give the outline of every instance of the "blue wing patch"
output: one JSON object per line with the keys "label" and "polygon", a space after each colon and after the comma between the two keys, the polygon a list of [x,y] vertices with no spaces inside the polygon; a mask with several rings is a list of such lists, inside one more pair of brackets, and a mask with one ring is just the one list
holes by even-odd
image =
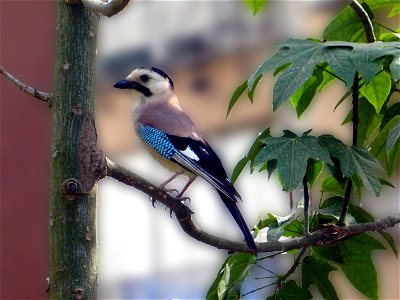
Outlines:
{"label": "blue wing patch", "polygon": [[142,138],[145,142],[147,144],[158,152],[162,156],[171,159],[177,150],[171,142],[168,136],[163,132],[151,126],[146,125],[139,128],[139,133]]}

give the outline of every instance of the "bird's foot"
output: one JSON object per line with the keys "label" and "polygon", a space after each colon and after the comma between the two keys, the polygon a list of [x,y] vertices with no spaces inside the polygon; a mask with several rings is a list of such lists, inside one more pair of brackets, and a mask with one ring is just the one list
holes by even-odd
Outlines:
{"label": "bird's foot", "polygon": [[183,203],[187,201],[188,201],[190,204],[191,200],[190,198],[185,196],[184,197],[177,195],[179,196],[175,197],[176,200],[181,202]]}
{"label": "bird's foot", "polygon": [[172,197],[175,192],[178,196],[179,195],[179,191],[175,189],[170,189],[164,188],[164,191],[171,195]]}
{"label": "bird's foot", "polygon": [[155,209],[155,206],[156,200],[152,197],[150,195],[149,199],[152,203],[152,205]]}

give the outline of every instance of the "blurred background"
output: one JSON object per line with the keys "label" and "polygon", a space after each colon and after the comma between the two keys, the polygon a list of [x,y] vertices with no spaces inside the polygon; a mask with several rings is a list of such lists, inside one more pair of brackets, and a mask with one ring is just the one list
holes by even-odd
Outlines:
{"label": "blurred background", "polygon": [[[351,138],[350,126],[339,126],[349,110],[349,100],[332,113],[337,102],[346,91],[339,81],[328,87],[311,105],[299,122],[289,102],[272,115],[271,105],[273,80],[272,74],[265,75],[256,91],[254,105],[244,97],[225,120],[228,103],[234,89],[247,78],[260,63],[274,52],[278,43],[290,37],[319,37],[333,15],[347,3],[340,1],[271,1],[267,8],[254,17],[243,1],[148,1],[132,1],[123,12],[112,18],[101,18],[98,48],[96,123],[100,146],[108,157],[158,185],[171,175],[144,152],[132,129],[130,114],[136,102],[124,91],[113,89],[112,85],[138,66],[155,66],[167,72],[173,80],[181,105],[198,126],[221,159],[229,175],[238,160],[245,155],[259,131],[271,126],[273,134],[280,135],[283,128],[300,133],[314,127],[314,134],[331,133],[348,142]],[[188,238],[160,203],[154,209],[145,194],[107,178],[99,183],[99,298],[185,299],[204,297],[227,254]],[[50,155],[50,115],[46,106],[30,98],[2,79],[1,88],[1,299],[45,298],[48,253],[47,246],[47,206],[48,170]],[[19,79],[41,90],[50,91],[54,55],[55,7],[52,1],[1,1],[1,64]],[[282,191],[275,175],[268,182],[266,174],[245,170],[235,184],[244,201],[239,206],[250,228],[269,212],[283,216],[290,213],[288,195]],[[198,178],[187,192],[196,223],[204,230],[239,241],[242,235],[211,186]],[[399,272],[396,257],[389,251],[374,253],[380,278],[380,299],[398,299]],[[378,218],[399,213],[399,171],[392,180],[397,189],[385,188],[379,200],[366,194],[362,205]],[[332,274],[339,297],[350,299],[363,298],[338,271]],[[284,255],[266,262],[265,267],[277,273],[285,273],[293,261],[293,255]],[[253,278],[271,275],[262,268],[254,269],[242,292],[265,286],[268,282]],[[273,287],[244,297],[248,299],[260,299],[272,293]],[[183,187],[185,179],[175,181],[173,187]],[[315,187],[312,192],[315,199],[319,199],[319,188]],[[390,229],[398,243],[398,229]]]}

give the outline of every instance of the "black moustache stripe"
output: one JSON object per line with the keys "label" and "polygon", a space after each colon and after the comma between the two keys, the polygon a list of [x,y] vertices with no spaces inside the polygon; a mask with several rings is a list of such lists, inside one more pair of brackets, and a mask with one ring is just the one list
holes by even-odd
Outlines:
{"label": "black moustache stripe", "polygon": [[143,85],[139,83],[136,83],[133,88],[135,89],[144,95],[144,96],[149,97],[153,95],[149,88],[148,88]]}

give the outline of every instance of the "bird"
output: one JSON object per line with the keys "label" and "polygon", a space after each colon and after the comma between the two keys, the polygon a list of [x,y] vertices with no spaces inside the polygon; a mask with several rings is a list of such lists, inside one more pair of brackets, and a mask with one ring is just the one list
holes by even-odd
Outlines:
{"label": "bird", "polygon": [[214,187],[240,229],[249,248],[256,250],[254,239],[237,205],[241,197],[229,180],[226,172],[219,157],[202,136],[199,130],[187,114],[182,109],[174,90],[174,84],[171,78],[163,71],[155,67],[143,67],[134,69],[126,78],[115,83],[112,87],[120,89],[127,89],[138,102],[133,111],[133,126],[139,138],[150,155],[164,167],[175,173],[159,186],[169,191],[165,186],[181,175],[187,176],[188,181],[176,197],[178,200],[186,199],[183,195],[187,189],[199,175],[202,178]]}

